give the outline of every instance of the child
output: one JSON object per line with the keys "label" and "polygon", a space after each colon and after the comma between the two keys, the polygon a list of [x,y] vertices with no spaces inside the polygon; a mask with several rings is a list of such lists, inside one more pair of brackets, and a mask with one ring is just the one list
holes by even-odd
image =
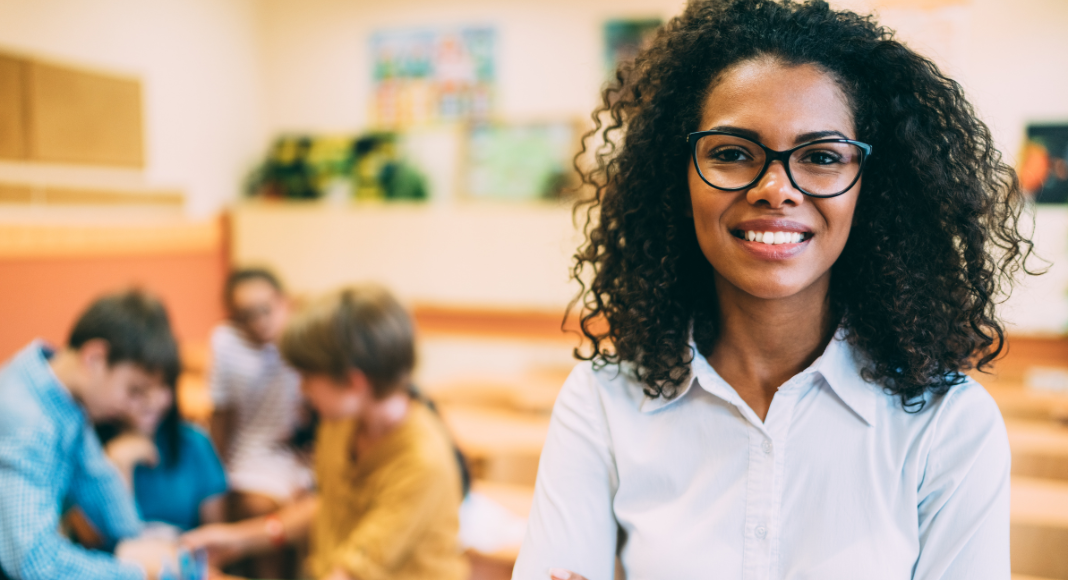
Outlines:
{"label": "child", "polygon": [[97,428],[106,453],[122,474],[132,485],[136,504],[144,521],[164,524],[180,531],[187,531],[203,524],[223,521],[225,516],[224,504],[227,484],[223,467],[209,438],[200,428],[181,420],[176,397],[176,377],[168,376],[164,382],[155,383],[150,387],[145,403],[123,428],[114,423],[103,424]]}
{"label": "child", "polygon": [[54,351],[38,340],[27,346],[0,371],[0,491],[0,574],[19,580],[50,580],[60,578],[99,579],[139,579],[159,565],[150,555],[135,548],[120,551],[134,563],[125,563],[106,553],[81,548],[66,540],[59,532],[59,517],[64,508],[76,504],[108,546],[140,534],[141,526],[132,498],[115,469],[106,459],[89,422],[117,419],[137,412],[154,384],[178,373],[178,352],[165,309],[158,301],[137,290],[100,298],[76,322],[65,348]]}
{"label": "child", "polygon": [[289,317],[288,301],[277,278],[265,269],[245,269],[232,272],[226,282],[225,299],[230,320],[216,329],[212,337],[213,362],[209,387],[215,408],[212,420],[212,437],[227,466],[233,496],[235,516],[245,518],[272,512],[308,491],[313,485],[310,471],[288,444],[299,421],[300,407],[299,376],[280,356],[276,344]]}
{"label": "child", "polygon": [[458,514],[462,496],[460,471],[448,433],[431,410],[410,396],[410,376],[415,360],[412,325],[408,315],[388,292],[371,286],[345,290],[313,306],[292,322],[283,336],[281,349],[285,357],[302,375],[302,390],[323,419],[316,443],[316,473],[320,492],[269,516],[228,525],[209,526],[185,535],[184,542],[191,548],[207,547],[217,560],[269,549],[311,535],[309,568],[314,577],[335,580],[460,580],[467,572],[458,541]]}

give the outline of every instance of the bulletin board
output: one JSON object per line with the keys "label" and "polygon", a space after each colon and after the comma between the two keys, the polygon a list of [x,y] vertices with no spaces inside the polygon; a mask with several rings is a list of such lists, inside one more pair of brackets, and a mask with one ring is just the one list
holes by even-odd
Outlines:
{"label": "bulletin board", "polygon": [[61,163],[78,163],[140,167],[144,165],[141,90],[139,81],[30,60],[27,68],[28,102],[27,128],[30,158],[37,161]]}
{"label": "bulletin board", "polygon": [[374,33],[371,38],[371,50],[374,88],[372,118],[376,126],[394,129],[444,122],[487,118],[492,112],[495,97],[496,59],[496,31],[486,27],[465,27],[450,29],[421,29],[382,31]]}

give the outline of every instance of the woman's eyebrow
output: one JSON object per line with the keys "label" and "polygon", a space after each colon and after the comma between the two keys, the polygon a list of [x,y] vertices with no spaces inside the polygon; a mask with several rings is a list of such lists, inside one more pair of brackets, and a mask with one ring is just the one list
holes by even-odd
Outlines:
{"label": "woman's eyebrow", "polygon": [[722,125],[711,128],[710,130],[715,131],[719,131],[754,141],[759,142],[759,133],[751,130],[733,126],[725,125]]}
{"label": "woman's eyebrow", "polygon": [[[797,135],[794,141],[795,144],[800,144],[816,140],[835,137],[845,139],[851,138],[836,130],[824,130],[822,131],[811,131]],[[752,130],[734,126],[726,125],[721,125],[712,128],[709,130],[724,132],[754,141],[761,142],[759,133]]]}
{"label": "woman's eyebrow", "polygon": [[795,138],[795,144],[799,144],[820,139],[835,137],[843,139],[851,139],[839,131],[833,130],[828,130],[826,131],[814,131],[801,134]]}

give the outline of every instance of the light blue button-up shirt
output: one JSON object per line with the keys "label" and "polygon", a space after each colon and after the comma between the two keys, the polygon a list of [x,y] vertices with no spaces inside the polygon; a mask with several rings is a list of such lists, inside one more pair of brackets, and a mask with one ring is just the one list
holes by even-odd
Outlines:
{"label": "light blue button-up shirt", "polygon": [[837,337],[815,363],[780,387],[763,422],[700,354],[693,359],[690,378],[674,400],[646,397],[639,382],[612,367],[598,370],[581,363],[566,382],[556,403],[541,460],[527,535],[514,570],[514,580],[546,580],[549,567],[567,568],[592,580],[611,580],[617,552],[630,580],[921,580],[1009,580],[1009,445],[999,410],[982,387],[970,379],[942,396],[930,396],[921,412],[907,413],[897,397],[862,379],[855,350]]}
{"label": "light blue button-up shirt", "polygon": [[141,525],[132,498],[114,467],[107,461],[85,413],[51,371],[43,344],[33,343],[21,351],[0,372],[0,569],[14,580],[99,579],[138,580],[144,577],[139,567],[121,563],[109,554],[84,549],[73,544],[59,533],[59,523],[63,507],[76,504],[109,543],[140,534]]}

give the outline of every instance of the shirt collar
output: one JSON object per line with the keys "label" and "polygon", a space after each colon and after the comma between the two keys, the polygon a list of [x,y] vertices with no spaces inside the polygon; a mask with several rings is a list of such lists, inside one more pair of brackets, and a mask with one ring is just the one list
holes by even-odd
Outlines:
{"label": "shirt collar", "polygon": [[[843,330],[839,329],[822,354],[806,372],[818,372],[838,397],[861,419],[870,426],[875,426],[877,396],[877,388],[862,378],[860,362],[856,351],[845,339]],[[725,382],[697,349],[695,344],[691,342],[690,347],[693,353],[693,359],[689,367],[689,375],[681,384],[675,397],[668,399],[662,396],[655,398],[645,396],[640,406],[640,412],[650,413],[675,403],[686,397],[695,383],[711,394],[735,405],[741,402],[735,390]]]}
{"label": "shirt collar", "polygon": [[828,345],[823,355],[815,364],[818,371],[837,396],[857,415],[869,426],[875,426],[876,422],[879,387],[863,379],[861,372],[864,366],[861,353],[846,341],[844,330],[840,329]]}
{"label": "shirt collar", "polygon": [[27,378],[29,387],[36,392],[43,405],[58,416],[81,417],[84,413],[67,388],[61,384],[49,365],[49,359],[54,351],[43,341],[38,340],[33,342],[19,353],[15,359]]}
{"label": "shirt collar", "polygon": [[693,359],[689,366],[688,375],[677,389],[675,397],[668,399],[662,396],[655,398],[645,396],[639,410],[644,413],[650,413],[675,403],[685,398],[695,383],[708,392],[733,404],[737,403],[740,399],[734,389],[727,384],[710,365],[707,360],[698,350],[692,340],[689,346],[693,354]]}

